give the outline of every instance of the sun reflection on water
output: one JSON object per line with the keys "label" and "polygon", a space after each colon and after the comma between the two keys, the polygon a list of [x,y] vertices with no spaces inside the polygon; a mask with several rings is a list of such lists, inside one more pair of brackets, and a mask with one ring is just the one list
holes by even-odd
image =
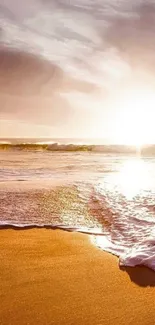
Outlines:
{"label": "sun reflection on water", "polygon": [[[134,237],[134,231],[141,230],[140,220],[144,218],[145,221],[150,215],[147,209],[145,200],[148,200],[148,204],[152,204],[150,200],[152,200],[152,193],[154,193],[154,164],[152,163],[152,159],[145,159],[138,157],[133,158],[128,158],[122,161],[118,160],[118,169],[108,174],[105,178],[101,179],[97,187],[97,191],[99,195],[103,196],[104,209],[105,215],[103,215],[103,220],[109,220],[111,226],[107,229],[105,222],[101,223],[101,227],[103,232],[103,236],[94,236],[93,241],[98,247],[118,255],[124,251],[124,244],[126,241],[127,235],[131,244]],[[134,224],[134,219],[131,217],[136,217],[139,221],[138,226]],[[138,207],[141,204],[146,207],[144,212],[142,207]],[[144,230],[142,234],[143,237]]]}
{"label": "sun reflection on water", "polygon": [[118,179],[118,182],[120,186],[121,192],[125,195],[127,199],[131,199],[137,195],[143,190],[147,188],[149,184],[149,177],[148,164],[144,160],[136,158],[132,159],[125,162],[120,170],[119,174],[117,175]]}
{"label": "sun reflection on water", "polygon": [[[113,172],[109,174],[106,180],[106,189],[111,192],[118,192],[122,195],[126,197],[126,199],[131,200],[136,196],[140,194],[142,190],[143,191],[150,189],[152,181],[151,180],[149,168],[150,168],[149,163],[141,158],[128,158],[127,160],[123,161],[117,172]],[[105,179],[102,179],[104,180],[100,182],[98,190],[102,193],[102,189],[105,189]]]}

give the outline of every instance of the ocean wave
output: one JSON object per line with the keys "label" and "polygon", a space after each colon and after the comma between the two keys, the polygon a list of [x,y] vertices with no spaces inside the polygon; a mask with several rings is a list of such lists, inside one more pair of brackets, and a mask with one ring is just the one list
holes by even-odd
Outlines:
{"label": "ocean wave", "polygon": [[49,143],[51,144],[45,143],[27,143],[15,144],[1,143],[0,146],[0,150],[19,150],[23,151],[23,150],[42,151],[92,151],[95,147],[96,146],[81,145],[69,144]]}
{"label": "ocean wave", "polygon": [[131,154],[135,154],[139,153],[142,155],[155,155],[155,145],[145,146],[144,146],[140,149],[139,150],[136,146],[118,145],[99,145],[89,144],[91,145],[85,144],[66,144],[55,142],[57,143],[51,143],[50,141],[46,143],[41,142],[31,143],[32,142],[24,143],[20,143],[14,144],[10,143],[0,142],[0,150],[8,150],[29,151],[33,151],[64,152],[78,152],[76,151],[85,152],[102,152],[108,154],[114,153]]}
{"label": "ocean wave", "polygon": [[91,235],[95,235],[95,236],[99,235],[103,235],[103,232],[98,228],[76,227],[72,227],[65,225],[52,225],[46,224],[26,223],[16,223],[0,222],[0,229],[20,229],[20,230],[37,228],[40,229],[44,228],[45,229],[49,229],[54,230],[58,229],[66,231],[74,232],[78,232]]}
{"label": "ocean wave", "polygon": [[[38,186],[34,189],[24,187],[24,184],[19,187],[14,188],[11,184],[7,187],[1,185],[0,222],[0,228],[26,229],[33,228],[61,229],[68,231],[76,231],[92,235],[90,238],[92,242],[102,249],[118,256],[120,265],[128,266],[145,265],[155,271],[155,206],[154,202],[155,186],[154,182],[155,172],[154,166],[155,162],[155,158],[147,159],[124,158],[109,157],[102,155],[68,155],[66,162],[63,156],[63,158],[54,160],[54,155],[50,157],[42,154],[39,157],[39,168],[42,167],[41,173],[51,175],[52,181],[47,189]],[[20,175],[20,179],[29,172],[31,181],[35,172],[40,181],[40,170],[38,171],[35,166],[29,170],[31,163],[31,159],[32,155],[19,155],[19,161],[13,162],[17,155],[10,154],[14,157],[9,169],[8,170],[2,169],[2,176],[7,176],[10,180],[10,170]],[[58,167],[59,160],[60,165],[58,169],[58,174],[61,179],[61,185],[53,186],[53,179],[57,173],[54,166]],[[66,167],[75,163],[76,167],[76,178],[74,170],[66,174]],[[61,166],[62,168],[65,161],[65,175],[60,173]],[[4,162],[4,168],[8,159],[7,154]],[[49,164],[53,174],[49,174]],[[25,163],[24,172],[20,169]],[[65,181],[70,177],[68,183]],[[84,178],[82,173],[83,166]],[[47,160],[42,157],[46,156]]]}
{"label": "ocean wave", "polygon": [[140,245],[137,243],[131,247],[125,247],[121,241],[118,241],[118,238],[114,240],[111,238],[105,235],[104,231],[98,228],[76,227],[72,227],[64,225],[60,225],[38,224],[17,224],[4,222],[0,222],[0,229],[28,230],[29,229],[42,229],[61,230],[71,232],[78,232],[86,234],[91,236],[91,242],[97,246],[101,249],[119,257],[119,263],[120,267],[125,266],[134,267],[138,265],[142,265],[147,267],[155,271],[155,238],[151,236],[145,240],[142,241]]}

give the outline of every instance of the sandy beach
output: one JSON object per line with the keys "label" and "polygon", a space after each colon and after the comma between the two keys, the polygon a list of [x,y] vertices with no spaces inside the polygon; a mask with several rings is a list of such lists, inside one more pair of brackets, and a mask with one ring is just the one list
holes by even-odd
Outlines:
{"label": "sandy beach", "polygon": [[93,246],[89,236],[76,233],[71,233],[59,230],[41,229],[15,230],[11,229],[0,230],[0,315],[0,325],[14,325],[19,324],[23,325],[40,324],[91,324],[95,325],[108,324],[154,324],[155,273],[149,269],[141,267],[133,268],[119,269],[117,257],[111,255],[104,252]]}

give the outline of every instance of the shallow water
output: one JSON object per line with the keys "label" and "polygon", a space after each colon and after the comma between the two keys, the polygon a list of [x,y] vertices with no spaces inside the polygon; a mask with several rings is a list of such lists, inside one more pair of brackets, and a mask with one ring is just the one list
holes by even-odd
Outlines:
{"label": "shallow water", "polygon": [[[133,266],[143,264],[155,270],[155,158],[147,158],[143,159],[139,157],[107,155],[96,153],[22,152],[0,152],[0,223],[2,226],[8,224],[22,227],[28,225],[33,225],[42,226],[47,225],[52,227],[57,226],[74,230],[92,233],[92,241],[101,248],[119,256],[120,264]],[[17,186],[13,191],[11,184],[17,181],[20,183],[20,191]],[[31,180],[37,184],[38,181],[42,184],[35,188],[31,188]],[[53,182],[60,179],[61,185],[54,187]],[[25,184],[30,183],[29,190],[25,190]],[[49,184],[48,188],[43,187],[46,180]],[[9,184],[10,189],[5,189],[5,184]]]}

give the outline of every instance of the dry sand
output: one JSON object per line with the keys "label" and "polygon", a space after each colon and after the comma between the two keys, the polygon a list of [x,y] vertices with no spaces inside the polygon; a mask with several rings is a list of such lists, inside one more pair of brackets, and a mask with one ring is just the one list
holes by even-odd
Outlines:
{"label": "dry sand", "polygon": [[0,325],[14,325],[18,324],[22,325],[71,324],[97,325],[106,324],[112,325],[117,324],[141,324],[153,325],[155,313],[155,273],[148,269],[144,268],[128,268],[124,270],[119,269],[117,258],[98,249],[91,244],[89,236],[57,230],[38,229],[20,230],[6,229],[0,231]]}

